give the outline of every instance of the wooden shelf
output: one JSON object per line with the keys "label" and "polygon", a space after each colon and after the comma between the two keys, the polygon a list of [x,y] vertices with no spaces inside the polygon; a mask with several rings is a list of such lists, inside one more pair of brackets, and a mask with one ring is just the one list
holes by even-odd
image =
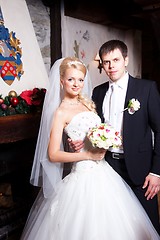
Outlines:
{"label": "wooden shelf", "polygon": [[33,114],[19,114],[10,116],[0,117],[0,144],[5,143],[9,143],[18,141],[31,138],[37,137],[38,134],[40,121],[41,117],[41,113],[37,113]]}

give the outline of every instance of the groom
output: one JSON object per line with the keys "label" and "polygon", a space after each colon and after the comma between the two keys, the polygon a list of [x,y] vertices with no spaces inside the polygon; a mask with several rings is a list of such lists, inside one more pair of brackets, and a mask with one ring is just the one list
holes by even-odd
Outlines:
{"label": "groom", "polygon": [[[119,149],[110,148],[107,152],[105,158],[108,163],[113,167],[115,171],[121,175],[124,180],[128,183],[143,206],[159,234],[160,234],[160,231],[157,194],[160,189],[160,96],[155,82],[150,80],[138,79],[131,76],[126,70],[129,61],[128,56],[128,50],[126,44],[119,40],[110,40],[102,45],[99,51],[99,55],[102,63],[102,67],[110,80],[94,88],[92,98],[96,105],[97,111],[103,122],[110,121],[111,115],[114,122],[113,124],[116,130],[122,134],[123,144]],[[78,142],[69,144],[77,151],[81,148],[82,143]],[[111,104],[112,98],[113,98],[112,85],[116,88],[116,93],[114,89],[114,110]],[[152,139],[152,132],[154,136],[154,146]]]}

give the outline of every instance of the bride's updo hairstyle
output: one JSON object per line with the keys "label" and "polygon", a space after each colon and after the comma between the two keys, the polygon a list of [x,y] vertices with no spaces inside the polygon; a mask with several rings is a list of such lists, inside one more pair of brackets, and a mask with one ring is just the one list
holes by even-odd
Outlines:
{"label": "bride's updo hairstyle", "polygon": [[[72,68],[74,68],[80,71],[84,74],[84,78],[85,77],[87,73],[87,69],[84,63],[77,58],[75,57],[65,57],[60,66],[60,78],[63,78],[65,75],[66,70]],[[79,94],[78,96],[78,100],[90,110],[95,112],[96,111],[95,108],[96,108],[94,102],[86,96],[82,94]]]}

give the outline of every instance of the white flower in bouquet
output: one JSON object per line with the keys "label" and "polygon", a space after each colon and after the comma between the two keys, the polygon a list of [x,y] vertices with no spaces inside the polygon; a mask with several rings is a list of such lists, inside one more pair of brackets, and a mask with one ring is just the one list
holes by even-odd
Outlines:
{"label": "white flower in bouquet", "polygon": [[120,136],[118,132],[116,132],[112,126],[106,123],[101,123],[101,124],[90,129],[89,130],[87,136],[91,143],[92,143],[93,147],[95,147],[107,149],[110,147],[117,147],[122,145],[122,141]]}

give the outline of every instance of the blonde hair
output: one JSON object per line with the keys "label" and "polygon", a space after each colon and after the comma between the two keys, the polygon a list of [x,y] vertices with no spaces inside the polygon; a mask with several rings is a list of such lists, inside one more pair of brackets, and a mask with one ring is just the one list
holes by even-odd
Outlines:
{"label": "blonde hair", "polygon": [[[85,75],[83,76],[86,76],[87,70],[86,66],[85,65],[82,61],[75,57],[66,57],[62,62],[60,66],[60,78],[63,78],[67,69],[74,68],[80,71]],[[90,110],[96,112],[96,107],[93,101],[86,96],[84,96],[81,94],[78,95],[78,100]]]}

